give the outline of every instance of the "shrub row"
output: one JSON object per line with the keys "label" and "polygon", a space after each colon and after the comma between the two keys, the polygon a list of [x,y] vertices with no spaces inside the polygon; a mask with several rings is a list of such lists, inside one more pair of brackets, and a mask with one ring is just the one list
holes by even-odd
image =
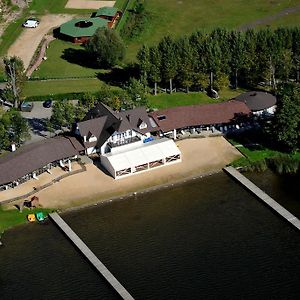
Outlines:
{"label": "shrub row", "polygon": [[26,97],[25,100],[26,101],[32,102],[39,101],[44,101],[50,99],[58,101],[61,100],[67,100],[82,99],[84,94],[85,94],[84,92],[81,92],[77,93],[69,93],[55,94],[43,95]]}
{"label": "shrub row", "polygon": [[284,154],[273,157],[256,161],[252,161],[248,160],[248,164],[244,167],[243,168],[245,171],[249,171],[262,172],[268,169],[269,168],[275,172],[279,174],[287,174],[292,175],[300,173],[300,160],[290,155],[287,155]]}

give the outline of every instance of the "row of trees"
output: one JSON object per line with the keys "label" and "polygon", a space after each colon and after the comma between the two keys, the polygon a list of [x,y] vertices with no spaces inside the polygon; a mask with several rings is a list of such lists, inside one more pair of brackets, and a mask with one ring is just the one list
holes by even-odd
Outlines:
{"label": "row of trees", "polygon": [[222,86],[230,84],[235,88],[239,86],[254,87],[261,82],[267,82],[275,89],[278,81],[286,81],[290,79],[300,81],[300,28],[279,28],[275,30],[268,29],[250,30],[244,32],[216,29],[209,33],[198,31],[190,35],[176,39],[166,36],[156,45],[149,47],[145,45],[140,48],[137,55],[141,74],[150,84],[154,84],[156,95],[157,83],[168,84],[171,93],[174,79],[176,84],[189,90],[193,86],[202,89],[209,87],[219,90]]}

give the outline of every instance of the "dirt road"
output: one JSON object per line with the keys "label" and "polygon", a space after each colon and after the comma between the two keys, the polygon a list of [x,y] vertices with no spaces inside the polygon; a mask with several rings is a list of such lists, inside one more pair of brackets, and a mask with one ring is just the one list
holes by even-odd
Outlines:
{"label": "dirt road", "polygon": [[71,15],[60,14],[54,15],[55,14],[50,14],[42,17],[40,21],[40,25],[36,28],[25,28],[22,33],[8,50],[8,56],[14,56],[14,55],[19,57],[23,60],[25,69],[27,69],[34,54],[39,44],[45,35],[53,28],[57,27],[63,23],[73,18],[75,16]]}
{"label": "dirt road", "polygon": [[98,9],[105,6],[112,7],[114,6],[115,2],[116,1],[101,1],[83,0],[69,0],[66,5],[65,7],[67,8],[82,9]]}

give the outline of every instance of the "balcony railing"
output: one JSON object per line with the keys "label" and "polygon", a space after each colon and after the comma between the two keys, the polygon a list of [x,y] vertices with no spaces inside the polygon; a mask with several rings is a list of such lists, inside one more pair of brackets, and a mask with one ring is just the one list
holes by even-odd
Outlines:
{"label": "balcony railing", "polygon": [[116,142],[109,142],[108,145],[111,149],[112,148],[117,147],[125,145],[136,142],[140,141],[142,140],[138,137],[137,136],[129,138],[128,138],[121,140],[120,140]]}

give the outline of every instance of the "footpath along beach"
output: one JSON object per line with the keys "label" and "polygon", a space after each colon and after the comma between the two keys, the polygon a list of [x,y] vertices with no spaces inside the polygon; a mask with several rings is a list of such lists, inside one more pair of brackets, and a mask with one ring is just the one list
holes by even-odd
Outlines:
{"label": "footpath along beach", "polygon": [[[40,200],[40,204],[45,208],[53,208],[64,209],[87,205],[99,202],[116,197],[122,197],[129,194],[164,185],[179,182],[188,178],[196,177],[205,174],[213,173],[220,170],[226,165],[242,155],[222,137],[211,137],[209,138],[197,138],[178,141],[176,143],[182,153],[182,162],[166,167],[155,169],[147,172],[116,180],[93,164],[86,164],[87,171],[66,178],[36,193]],[[12,206],[16,203],[10,203],[8,207]]]}

